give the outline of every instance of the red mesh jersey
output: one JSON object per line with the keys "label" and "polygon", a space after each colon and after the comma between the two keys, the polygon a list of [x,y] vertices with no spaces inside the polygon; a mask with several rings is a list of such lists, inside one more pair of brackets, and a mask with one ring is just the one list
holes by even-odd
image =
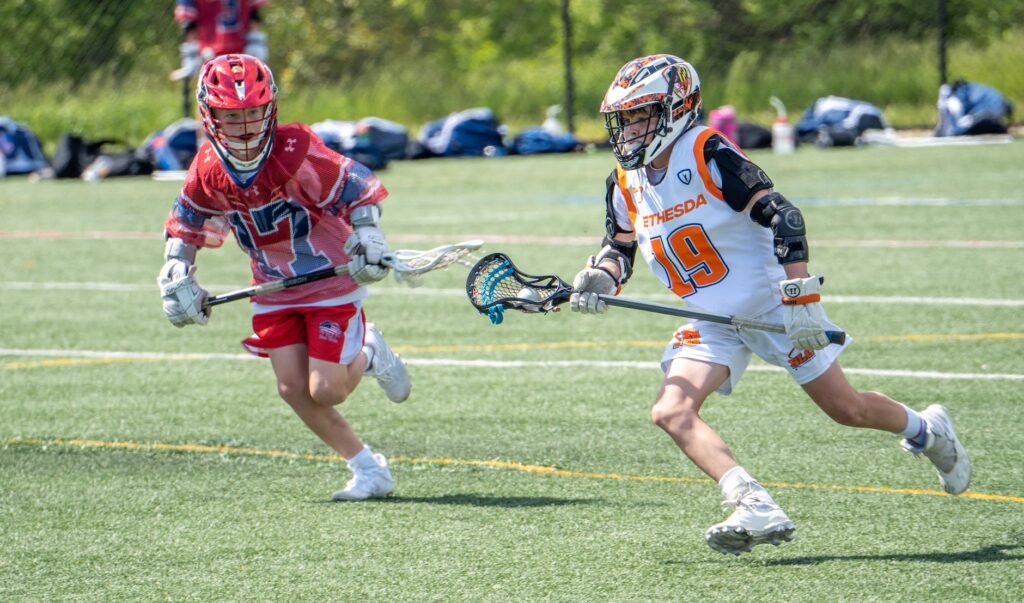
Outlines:
{"label": "red mesh jersey", "polygon": [[243,53],[245,46],[245,37],[251,26],[250,18],[252,11],[266,4],[267,0],[177,0],[174,15],[176,21],[195,24],[197,37],[201,52],[210,49],[216,56],[232,53]]}
{"label": "red mesh jersey", "polygon": [[[350,211],[358,206],[381,202],[387,195],[386,189],[368,168],[331,150],[303,123],[280,125],[269,158],[250,186],[242,188],[234,184],[208,141],[200,150],[190,168],[184,184],[165,223],[167,233],[199,247],[220,247],[230,228],[239,245],[250,257],[254,284],[260,284],[347,262],[349,258],[342,248],[352,231],[349,219]],[[254,298],[257,303],[272,305],[301,305],[338,297],[353,292],[358,286],[348,275],[301,286]]]}

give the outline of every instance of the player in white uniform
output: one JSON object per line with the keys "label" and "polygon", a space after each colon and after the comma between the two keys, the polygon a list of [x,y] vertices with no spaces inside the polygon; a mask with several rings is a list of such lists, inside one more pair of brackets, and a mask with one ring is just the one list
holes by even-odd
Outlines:
{"label": "player in white uniform", "polygon": [[704,537],[714,550],[739,555],[757,545],[791,540],[796,527],[769,494],[735,459],[723,440],[699,417],[702,404],[714,390],[727,396],[737,384],[753,354],[787,370],[821,409],[839,424],[901,433],[903,449],[928,457],[937,469],[941,484],[949,494],[959,494],[968,487],[972,467],[945,408],[935,404],[918,413],[879,392],[858,392],[849,384],[837,360],[845,345],[830,345],[824,331],[836,329],[818,302],[822,277],[808,275],[806,233],[800,211],[772,188],[772,181],[721,133],[695,124],[700,111],[700,83],[694,67],[672,55],[653,55],[634,60],[621,67],[601,106],[619,166],[608,179],[606,237],[602,248],[575,277],[570,309],[585,313],[603,313],[608,309],[596,294],[616,294],[630,277],[637,250],[664,285],[695,308],[786,324],[786,335],[749,330],[698,320],[681,327],[667,346],[662,361],[664,376],[651,418],[699,468],[719,483],[726,506],[735,510],[726,520],[710,527]]}

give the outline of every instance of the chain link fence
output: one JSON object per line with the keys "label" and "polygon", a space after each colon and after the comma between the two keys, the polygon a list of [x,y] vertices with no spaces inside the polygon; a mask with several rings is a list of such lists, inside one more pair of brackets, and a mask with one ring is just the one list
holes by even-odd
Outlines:
{"label": "chain link fence", "polygon": [[72,90],[91,80],[107,78],[122,78],[157,65],[169,65],[175,61],[179,27],[173,21],[174,3],[124,0],[88,0],[58,1],[34,0],[4,0],[0,5],[0,30],[6,55],[0,66],[0,80],[9,88],[28,90],[46,85],[61,84]]}
{"label": "chain link fence", "polygon": [[[744,0],[451,0],[271,0],[261,11],[270,42],[270,62],[295,119],[352,118],[372,113],[413,126],[452,111],[485,104],[511,120],[542,119],[545,107],[571,99],[570,114],[596,121],[595,110],[613,74],[627,59],[667,51],[692,61],[700,71],[707,107],[729,103],[741,111],[769,113],[768,97],[781,96],[794,113],[828,93],[866,100],[891,111],[898,125],[932,125],[937,87],[946,69],[949,79],[964,77],[995,85],[1020,105],[1024,100],[1024,0]],[[131,138],[160,127],[181,110],[181,86],[168,82],[167,73],[178,66],[179,28],[173,18],[175,0],[1,0],[0,35],[5,42],[0,64],[0,114],[40,116],[46,103],[60,103],[59,120],[32,124],[46,140],[59,128],[89,128],[89,120],[107,104],[110,115],[100,116],[104,133],[122,126]],[[948,41],[948,68],[942,58],[942,41]]]}

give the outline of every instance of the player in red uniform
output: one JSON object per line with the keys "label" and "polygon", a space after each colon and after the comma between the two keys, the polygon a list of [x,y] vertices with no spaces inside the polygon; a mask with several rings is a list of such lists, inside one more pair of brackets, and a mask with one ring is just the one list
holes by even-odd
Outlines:
{"label": "player in red uniform", "polygon": [[183,26],[184,40],[181,46],[182,73],[195,74],[203,62],[217,56],[226,54],[243,53],[255,56],[265,62],[267,58],[267,44],[266,35],[259,28],[260,17],[259,10],[268,0],[177,0],[173,18]]}
{"label": "player in red uniform", "polygon": [[370,169],[330,150],[304,123],[277,125],[277,90],[271,71],[261,60],[247,55],[224,55],[205,64],[200,74],[197,98],[208,141],[202,146],[166,221],[166,262],[158,276],[165,314],[173,325],[206,324],[210,313],[204,303],[209,294],[196,283],[194,263],[198,247],[220,247],[230,227],[240,247],[250,256],[254,285],[347,262],[350,274],[253,298],[253,335],[242,342],[249,351],[270,357],[281,396],[315,434],[345,458],[354,475],[345,488],[335,493],[333,500],[359,500],[390,495],[395,485],[383,455],[371,453],[336,409],[356,387],[364,373],[374,376],[390,399],[400,403],[410,394],[410,379],[402,360],[390,350],[376,326],[364,320],[365,284],[383,279],[389,271],[380,262],[388,247],[379,225],[380,203],[388,193]]}

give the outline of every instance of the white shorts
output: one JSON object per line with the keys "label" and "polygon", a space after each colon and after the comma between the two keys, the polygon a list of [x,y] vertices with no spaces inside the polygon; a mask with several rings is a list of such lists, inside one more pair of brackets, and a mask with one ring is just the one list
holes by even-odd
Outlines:
{"label": "white shorts", "polygon": [[[717,391],[723,395],[729,395],[737,385],[754,354],[771,364],[785,368],[797,383],[803,385],[822,375],[853,340],[848,335],[843,345],[832,344],[820,350],[796,350],[785,334],[749,329],[738,329],[734,326],[697,320],[681,327],[666,347],[661,363],[662,370],[667,372],[672,360],[686,358],[726,366],[730,372],[729,377]],[[783,306],[779,305],[774,309],[752,319],[783,324]],[[841,329],[825,317],[826,330],[837,330]]]}

